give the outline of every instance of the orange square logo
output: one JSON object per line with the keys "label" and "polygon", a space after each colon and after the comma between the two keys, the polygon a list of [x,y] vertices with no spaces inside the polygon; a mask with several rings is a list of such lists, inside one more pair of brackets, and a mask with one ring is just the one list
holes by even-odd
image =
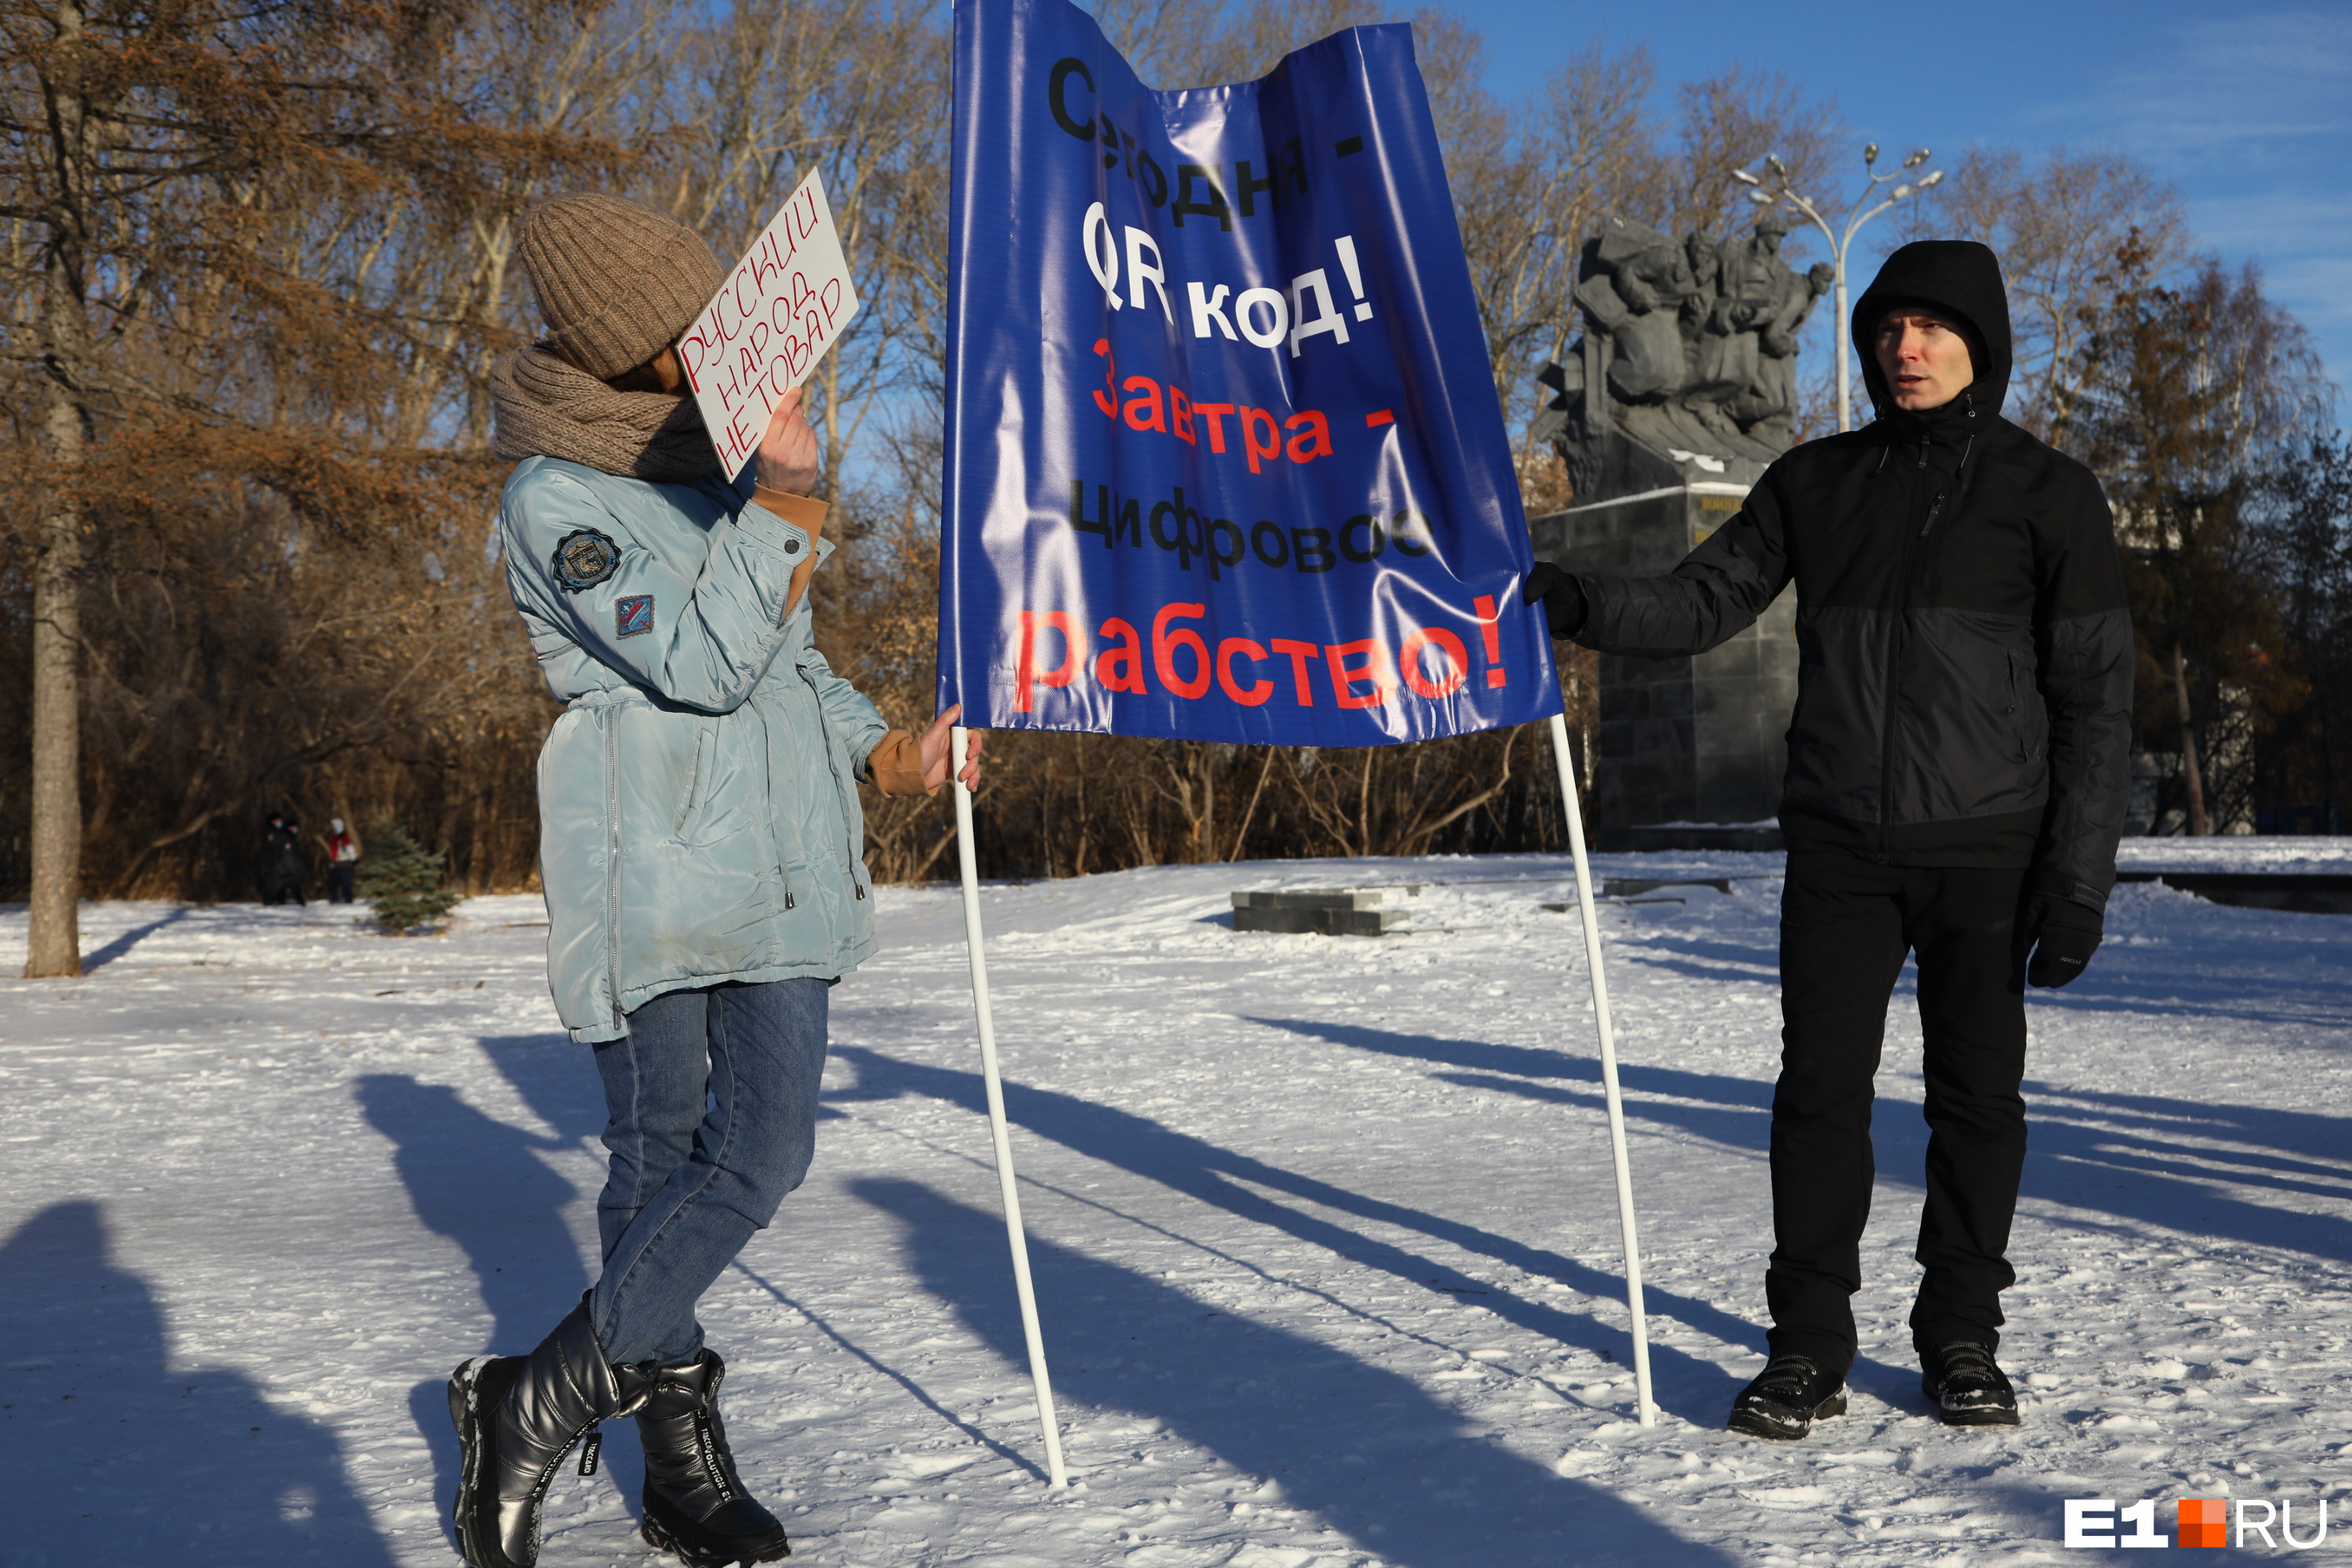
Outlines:
{"label": "orange square logo", "polygon": [[2226,1499],[2183,1499],[2178,1500],[2178,1545],[2186,1548],[2226,1548],[2228,1532]]}

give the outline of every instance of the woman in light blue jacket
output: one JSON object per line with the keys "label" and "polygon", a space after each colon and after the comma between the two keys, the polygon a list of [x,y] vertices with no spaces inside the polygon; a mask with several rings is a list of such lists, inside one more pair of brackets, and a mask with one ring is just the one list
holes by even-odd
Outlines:
{"label": "woman in light blue jacket", "polygon": [[672,346],[719,286],[720,266],[697,234],[658,212],[615,198],[585,195],[547,202],[524,216],[516,246],[551,331],[496,368],[497,451],[520,460],[504,489],[499,521],[512,595],[553,693],[566,702],[540,758],[542,880],[551,921],[550,977],[559,1016],[575,1040],[593,1047],[609,1105],[610,1175],[598,1204],[604,1268],[579,1307],[528,1357],[475,1357],[452,1376],[449,1400],[465,1454],[456,1512],[459,1545],[474,1568],[531,1568],[544,1489],[566,1451],[602,1421],[635,1413],[646,1458],[643,1530],[649,1542],[691,1563],[775,1561],[788,1552],[782,1526],[742,1489],[717,1412],[724,1363],[703,1344],[695,1302],[808,1170],[825,1046],[827,987],[873,951],[873,918],[856,783],[866,778],[885,794],[927,793],[946,782],[951,709],[919,739],[893,729],[810,643],[809,583],[828,554],[813,437],[793,394],[780,404],[744,479],[722,473]]}

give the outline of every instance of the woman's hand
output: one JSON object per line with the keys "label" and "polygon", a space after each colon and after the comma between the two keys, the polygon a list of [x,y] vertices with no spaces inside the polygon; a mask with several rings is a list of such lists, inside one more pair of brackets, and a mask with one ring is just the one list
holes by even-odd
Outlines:
{"label": "woman's hand", "polygon": [[794,495],[810,495],[818,474],[818,447],[814,432],[802,413],[803,389],[795,389],[783,395],[774,406],[754,457],[754,474],[757,484]]}
{"label": "woman's hand", "polygon": [[[960,703],[940,713],[919,742],[923,763],[925,788],[933,790],[948,781],[952,764],[950,731],[961,715]],[[969,788],[977,790],[981,774],[979,761],[983,741],[983,732],[971,731],[968,763],[958,776]]]}

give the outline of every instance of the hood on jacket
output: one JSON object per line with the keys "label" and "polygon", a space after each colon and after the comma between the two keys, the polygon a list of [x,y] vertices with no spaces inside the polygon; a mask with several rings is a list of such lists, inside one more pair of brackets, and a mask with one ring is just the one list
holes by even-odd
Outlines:
{"label": "hood on jacket", "polygon": [[1906,244],[1892,254],[1853,309],[1853,341],[1860,353],[1864,384],[1881,417],[1897,411],[1874,353],[1877,321],[1886,310],[1899,304],[1923,305],[1958,318],[1970,335],[1975,377],[1969,389],[1978,405],[1997,414],[2002,405],[2012,368],[2012,338],[2005,288],[1996,253],[1981,243],[1965,240],[1930,240]]}

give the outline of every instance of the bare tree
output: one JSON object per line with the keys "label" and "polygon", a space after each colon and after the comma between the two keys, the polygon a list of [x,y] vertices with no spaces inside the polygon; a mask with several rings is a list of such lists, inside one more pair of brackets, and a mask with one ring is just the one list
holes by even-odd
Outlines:
{"label": "bare tree", "polygon": [[1897,214],[1896,243],[1932,236],[1977,239],[1999,254],[2009,292],[2014,342],[2011,416],[2054,445],[2067,445],[2091,370],[2084,353],[2094,314],[2113,291],[2116,259],[2128,241],[2143,260],[2136,264],[2147,278],[2168,279],[2193,260],[2186,213],[2176,193],[2124,153],[2057,151],[2032,163],[2014,150],[1971,150],[1961,155],[1940,187]]}
{"label": "bare tree", "polygon": [[1832,190],[1846,156],[1847,139],[1832,101],[1811,100],[1786,73],[1757,70],[1736,64],[1714,76],[1678,87],[1675,140],[1658,150],[1644,211],[1625,213],[1673,233],[1723,233],[1739,225],[1749,210],[1745,187],[1731,173],[1773,155],[1780,160],[1791,185],[1812,193]]}
{"label": "bare tree", "polygon": [[[77,906],[81,885],[80,675],[87,539],[109,426],[185,414],[132,352],[154,347],[157,322],[220,307],[233,279],[215,269],[211,290],[178,293],[193,272],[243,247],[236,207],[203,199],[285,165],[362,159],[376,141],[339,99],[381,100],[365,63],[325,82],[307,68],[330,63],[320,43],[348,24],[325,7],[294,4],[252,14],[223,4],[190,3],[156,8],[88,0],[29,0],[0,11],[0,136],[10,189],[0,208],[16,230],[10,357],[30,373],[41,402],[33,561],[30,976],[79,973]],[[433,26],[432,9],[421,6],[393,23],[409,41]],[[234,438],[207,442],[216,456],[268,458]]]}
{"label": "bare tree", "polygon": [[2079,401],[2068,430],[2101,477],[2117,510],[2138,643],[2143,726],[2177,735],[2189,832],[2249,816],[2252,730],[2301,695],[2268,650],[2279,647],[2275,587],[2263,569],[2262,538],[2250,527],[2250,504],[2268,470],[2322,433],[2328,411],[2327,389],[2307,332],[2264,295],[2258,269],[2250,265],[2233,275],[2209,258],[2177,286],[2156,281],[2161,254],[2127,237],[2102,280],[2111,296],[2088,315]]}

